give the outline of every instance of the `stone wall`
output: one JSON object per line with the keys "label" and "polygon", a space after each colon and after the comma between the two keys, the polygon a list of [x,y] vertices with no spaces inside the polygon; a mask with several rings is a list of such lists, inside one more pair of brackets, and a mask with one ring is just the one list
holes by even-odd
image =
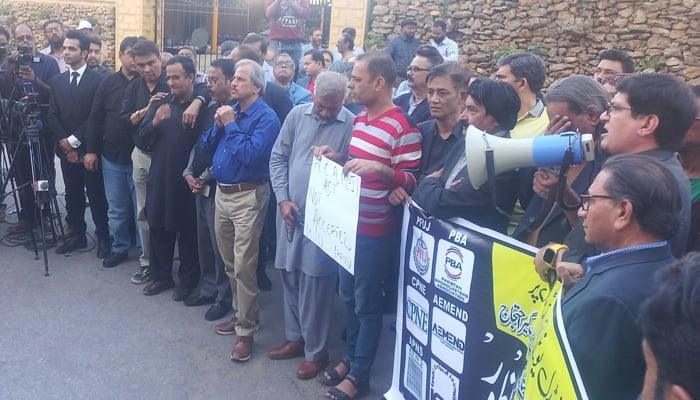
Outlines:
{"label": "stone wall", "polygon": [[49,19],[57,19],[62,21],[67,30],[75,28],[80,20],[88,20],[94,25],[94,33],[99,35],[103,42],[102,50],[103,64],[114,69],[115,62],[114,58],[115,50],[115,10],[114,1],[103,0],[62,2],[48,2],[4,0],[0,2],[0,25],[5,27],[13,34],[14,26],[20,23],[27,23],[34,32],[36,49],[40,49],[48,46],[41,28],[43,23]]}
{"label": "stone wall", "polygon": [[371,29],[367,36],[367,42],[382,44],[397,35],[400,30],[400,21],[409,16],[418,22],[418,37],[427,42],[430,38],[430,29],[435,19],[444,19],[448,25],[448,36],[460,44],[460,51],[475,71],[484,74],[491,74],[499,56],[518,51],[530,51],[542,55],[548,66],[548,83],[570,74],[592,74],[601,50],[615,48],[627,50],[640,70],[651,70],[679,75],[691,83],[700,85],[700,2],[696,0],[666,0],[650,1],[628,0],[508,0],[374,0]]}

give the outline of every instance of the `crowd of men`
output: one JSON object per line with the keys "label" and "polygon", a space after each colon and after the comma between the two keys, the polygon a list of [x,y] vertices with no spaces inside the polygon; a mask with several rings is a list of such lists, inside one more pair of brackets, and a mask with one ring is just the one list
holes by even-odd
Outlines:
{"label": "crowd of men", "polygon": [[[440,218],[461,217],[539,247],[534,266],[544,280],[562,279],[567,291],[562,303],[563,319],[583,382],[591,398],[659,398],[700,399],[698,325],[700,258],[691,251],[700,250],[700,119],[700,89],[665,74],[633,74],[634,63],[623,50],[603,51],[594,74],[561,78],[542,93],[546,75],[546,61],[531,53],[514,53],[497,60],[493,78],[475,76],[458,58],[459,45],[446,37],[446,23],[434,21],[430,44],[415,38],[417,22],[403,20],[400,35],[383,51],[364,52],[355,45],[355,29],[346,27],[334,51],[323,50],[321,29],[310,29],[306,44],[302,21],[308,14],[308,1],[266,0],[266,12],[271,21],[269,38],[253,32],[200,72],[196,51],[186,48],[166,59],[153,41],[133,36],[120,40],[118,72],[108,72],[99,64],[101,40],[85,30],[67,30],[59,20],[49,20],[42,26],[48,48],[36,52],[34,31],[26,24],[15,25],[13,34],[0,27],[0,46],[21,45],[32,47],[32,62],[22,66],[13,51],[1,61],[2,98],[21,101],[30,86],[40,101],[42,145],[49,164],[58,156],[65,186],[65,239],[55,252],[63,254],[87,248],[86,193],[96,231],[97,255],[106,269],[125,263],[135,243],[139,266],[131,279],[149,297],[173,288],[172,298],[189,306],[210,305],[204,318],[217,321],[233,311],[233,318],[214,327],[217,334],[237,336],[230,358],[241,363],[252,358],[254,333],[259,329],[257,290],[271,290],[264,263],[272,257],[280,272],[284,301],[285,342],[267,352],[271,359],[305,358],[296,371],[299,379],[319,378],[331,399],[352,399],[367,395],[385,307],[397,285],[400,204],[412,200],[430,214]],[[548,170],[519,169],[498,174],[493,185],[471,185],[464,149],[466,126],[503,138],[529,138],[571,131],[594,134],[596,160],[568,168],[561,177]],[[354,275],[347,272],[303,235],[305,201],[312,160],[323,155],[362,177]],[[345,304],[346,352],[339,362],[329,365],[328,344],[335,295]],[[43,221],[30,186],[19,190],[19,222],[7,229],[11,233],[27,232]],[[6,143],[17,159],[13,177],[19,185],[32,179],[26,144],[20,137]],[[176,244],[180,263],[173,263]]]}

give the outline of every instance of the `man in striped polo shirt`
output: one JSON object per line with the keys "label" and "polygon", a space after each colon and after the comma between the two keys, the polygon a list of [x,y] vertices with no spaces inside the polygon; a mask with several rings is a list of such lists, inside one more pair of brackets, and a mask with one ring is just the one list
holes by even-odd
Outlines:
{"label": "man in striped polo shirt", "polygon": [[[392,190],[401,186],[409,193],[414,189],[421,156],[421,136],[416,126],[403,111],[392,103],[392,85],[397,73],[390,57],[386,52],[371,52],[359,56],[354,66],[351,79],[348,85],[353,102],[367,106],[356,116],[344,171],[356,173],[362,177],[358,231],[357,236],[354,275],[340,269],[340,296],[346,307],[346,325],[347,333],[346,356],[334,367],[329,367],[321,378],[322,383],[333,387],[325,396],[332,399],[361,397],[369,392],[369,374],[376,352],[382,325],[382,280],[386,275],[386,269],[391,267],[399,241],[399,222],[395,208],[387,201]],[[315,152],[337,160],[339,155],[325,146]]]}

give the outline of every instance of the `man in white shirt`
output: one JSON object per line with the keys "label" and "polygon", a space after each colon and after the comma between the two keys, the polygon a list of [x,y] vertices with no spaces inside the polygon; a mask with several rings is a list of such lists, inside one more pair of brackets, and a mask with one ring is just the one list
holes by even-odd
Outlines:
{"label": "man in white shirt", "polygon": [[447,30],[445,21],[440,20],[436,20],[433,25],[431,34],[432,38],[430,43],[433,47],[437,48],[445,61],[458,61],[459,52],[459,48],[457,43],[446,36],[446,32]]}

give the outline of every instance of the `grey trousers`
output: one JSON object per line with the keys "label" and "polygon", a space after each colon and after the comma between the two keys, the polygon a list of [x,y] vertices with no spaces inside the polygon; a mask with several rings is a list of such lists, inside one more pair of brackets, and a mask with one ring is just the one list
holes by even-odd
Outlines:
{"label": "grey trousers", "polygon": [[216,183],[210,184],[210,193],[208,198],[197,194],[196,199],[197,227],[197,241],[200,270],[200,275],[198,293],[203,296],[209,297],[213,297],[217,303],[228,305],[232,303],[232,292],[228,277],[225,271],[225,266],[217,245],[216,238],[214,221],[215,209],[215,199]]}
{"label": "grey trousers", "polygon": [[300,271],[289,272],[281,269],[281,279],[283,288],[284,302],[285,336],[288,341],[305,341],[305,360],[310,361],[317,361],[327,356],[327,348],[331,325],[331,319],[336,291],[337,274],[323,277],[314,277],[307,275]]}
{"label": "grey trousers", "polygon": [[141,266],[150,266],[150,240],[149,225],[145,215],[145,208],[148,178],[151,164],[151,156],[135,147],[131,155],[133,166],[133,178],[137,202],[137,228],[141,239],[142,253],[139,260]]}

